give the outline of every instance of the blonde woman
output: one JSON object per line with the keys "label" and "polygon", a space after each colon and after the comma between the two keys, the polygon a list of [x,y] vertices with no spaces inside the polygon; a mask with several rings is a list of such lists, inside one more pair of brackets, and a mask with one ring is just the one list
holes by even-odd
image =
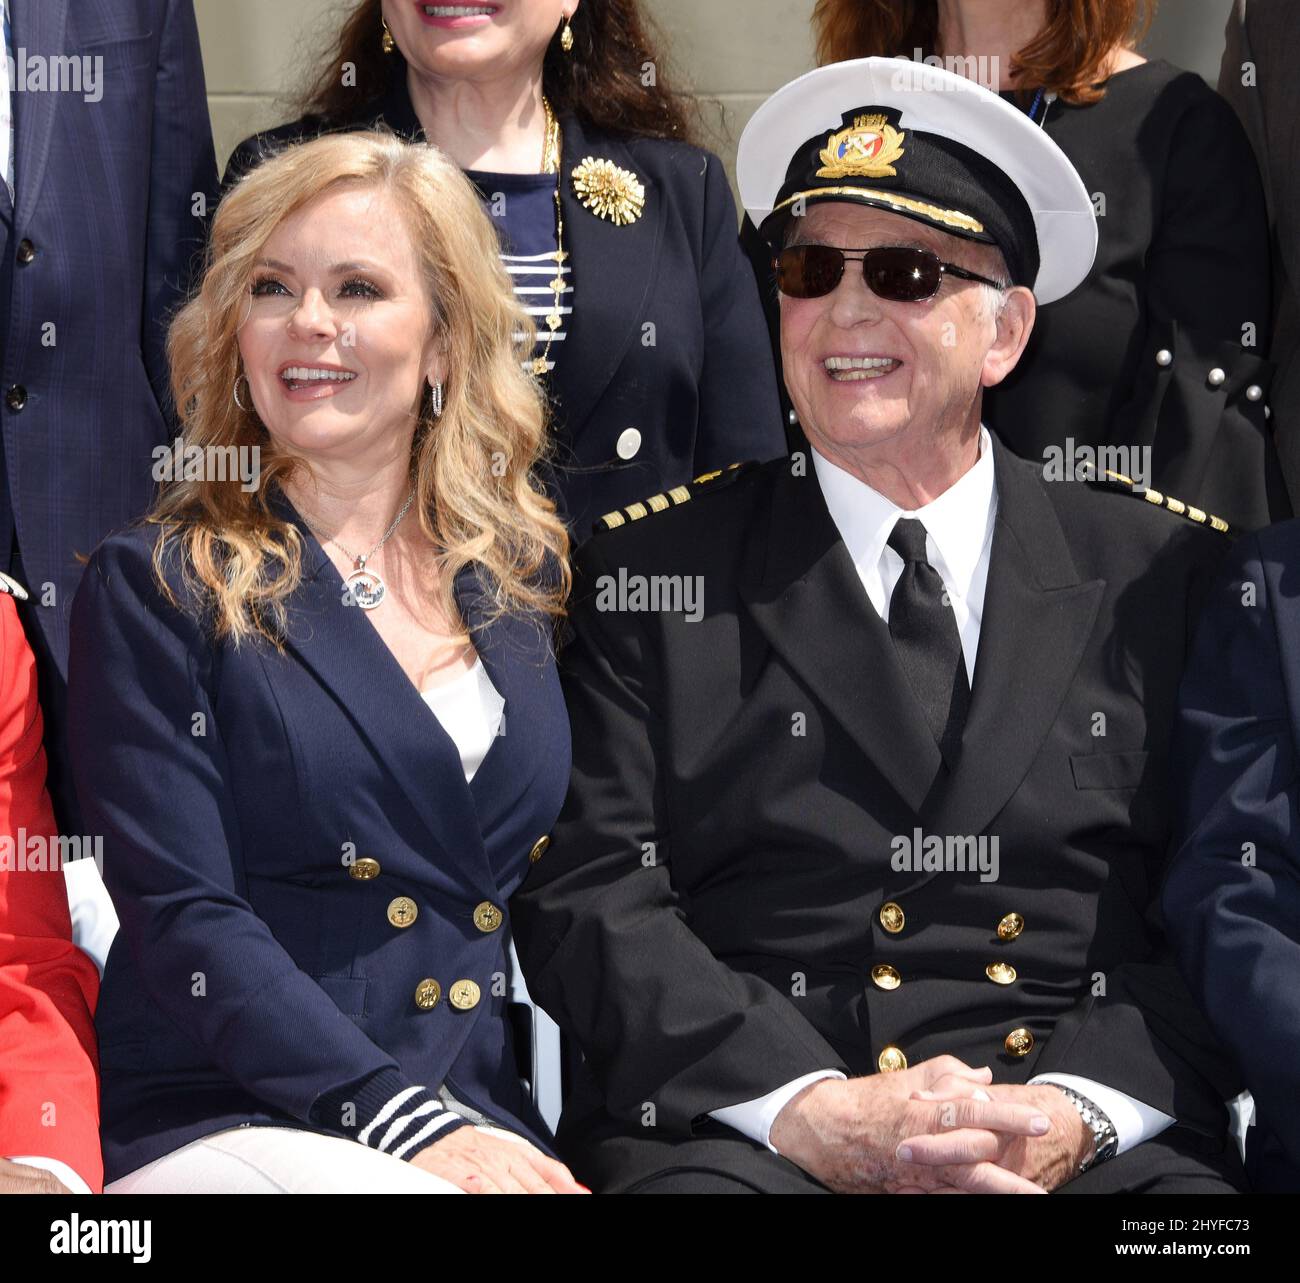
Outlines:
{"label": "blonde woman", "polygon": [[105,879],[121,918],[98,1007],[107,1192],[570,1191],[580,1188],[547,1151],[545,1128],[522,1093],[504,1012],[508,897],[544,844],[567,784],[570,735],[549,641],[569,582],[565,530],[533,477],[544,439],[542,403],[519,358],[531,335],[497,258],[494,233],[464,176],[437,151],[367,132],[323,138],[264,164],[217,211],[203,281],[170,330],[169,353],[185,441],[162,465],[173,474],[145,523],[105,541],[93,556],[73,607],[73,760],[91,831],[103,834]]}

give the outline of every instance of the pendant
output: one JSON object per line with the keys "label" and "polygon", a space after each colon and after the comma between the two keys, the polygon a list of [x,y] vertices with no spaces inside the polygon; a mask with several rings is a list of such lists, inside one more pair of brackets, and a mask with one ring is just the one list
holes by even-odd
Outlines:
{"label": "pendant", "polygon": [[386,594],[386,585],[379,575],[369,570],[359,568],[350,573],[345,581],[352,601],[364,610],[372,610],[382,602]]}

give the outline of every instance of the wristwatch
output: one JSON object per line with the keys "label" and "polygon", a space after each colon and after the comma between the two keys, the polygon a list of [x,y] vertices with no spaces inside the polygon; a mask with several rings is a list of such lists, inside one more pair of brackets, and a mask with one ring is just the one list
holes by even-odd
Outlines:
{"label": "wristwatch", "polygon": [[1056,1088],[1064,1093],[1078,1112],[1086,1127],[1091,1131],[1094,1141],[1094,1153],[1082,1162],[1079,1168],[1080,1174],[1101,1163],[1114,1157],[1118,1148],[1118,1135],[1110,1119],[1094,1102],[1070,1088],[1054,1082]]}

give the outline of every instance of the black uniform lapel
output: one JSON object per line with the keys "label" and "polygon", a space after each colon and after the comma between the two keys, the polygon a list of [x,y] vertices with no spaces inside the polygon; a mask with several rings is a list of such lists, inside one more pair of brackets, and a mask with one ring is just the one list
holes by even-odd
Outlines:
{"label": "black uniform lapel", "polygon": [[[565,319],[566,339],[553,354],[557,366],[548,377],[561,431],[573,442],[608,386],[634,337],[639,343],[642,325],[647,318],[669,325],[672,317],[646,318],[644,313],[656,269],[665,212],[665,193],[653,185],[623,144],[606,136],[588,139],[577,119],[569,115],[562,120],[561,195],[565,250],[572,269],[574,312]],[[604,159],[633,174],[645,187],[645,203],[639,218],[620,226],[584,207],[573,186],[573,169],[589,159]]]}
{"label": "black uniform lapel", "polygon": [[994,440],[994,454],[998,504],[971,702],[958,767],[944,782],[923,819],[929,834],[978,836],[1006,804],[1027,773],[1067,694],[1093,629],[1106,581],[1080,581],[1061,526],[1039,476]]}
{"label": "black uniform lapel", "polygon": [[939,749],[910,690],[885,624],[872,606],[824,502],[812,468],[799,478],[784,470],[776,475],[769,526],[754,552],[740,586],[741,597],[768,641],[875,765],[914,812],[919,812],[942,766]]}

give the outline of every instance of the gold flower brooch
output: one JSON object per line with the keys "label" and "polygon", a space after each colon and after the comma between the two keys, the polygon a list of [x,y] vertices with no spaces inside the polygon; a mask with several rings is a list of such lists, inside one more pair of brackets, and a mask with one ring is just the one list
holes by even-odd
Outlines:
{"label": "gold flower brooch", "polygon": [[608,160],[587,157],[571,171],[573,188],[582,205],[597,216],[620,226],[632,223],[640,217],[645,204],[645,188],[635,173],[620,167]]}

